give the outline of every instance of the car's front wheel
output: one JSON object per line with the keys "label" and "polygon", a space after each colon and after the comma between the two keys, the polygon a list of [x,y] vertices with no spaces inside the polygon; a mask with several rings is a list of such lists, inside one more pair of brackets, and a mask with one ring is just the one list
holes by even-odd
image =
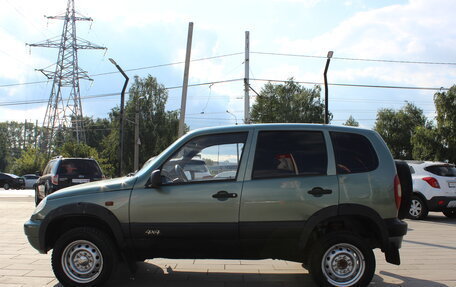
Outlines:
{"label": "car's front wheel", "polygon": [[412,219],[419,220],[424,219],[426,218],[428,214],[428,210],[425,202],[418,196],[415,195],[411,197],[411,202],[409,212],[409,217]]}
{"label": "car's front wheel", "polygon": [[452,209],[453,210],[443,211],[443,213],[444,215],[449,218],[456,218],[456,210]]}
{"label": "car's front wheel", "polygon": [[65,286],[101,286],[107,282],[115,268],[117,262],[116,249],[110,237],[103,232],[95,228],[87,227],[79,227],[68,231],[61,236],[56,243],[52,255],[52,267],[55,275],[60,282]]}
{"label": "car's front wheel", "polygon": [[11,187],[10,186],[8,183],[5,183],[3,186],[4,189],[7,190]]}
{"label": "car's front wheel", "polygon": [[372,250],[363,239],[353,234],[344,232],[329,233],[315,243],[312,249],[309,270],[318,286],[367,286],[372,279],[375,269],[375,257]]}

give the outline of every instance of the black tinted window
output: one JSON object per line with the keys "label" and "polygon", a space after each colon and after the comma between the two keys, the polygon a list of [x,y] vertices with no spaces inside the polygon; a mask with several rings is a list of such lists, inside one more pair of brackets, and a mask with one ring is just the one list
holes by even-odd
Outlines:
{"label": "black tinted window", "polygon": [[313,175],[325,175],[327,170],[327,156],[324,138],[322,132],[306,131],[267,131],[260,132],[258,136],[252,178],[264,178],[286,176]]}
{"label": "black tinted window", "polygon": [[450,177],[455,177],[456,175],[456,170],[455,166],[449,165],[435,165],[433,166],[429,166],[425,168],[425,170],[439,176]]}
{"label": "black tinted window", "polygon": [[359,134],[336,132],[331,132],[331,137],[333,144],[336,159],[337,173],[339,174],[358,173],[371,171],[376,169],[378,165],[378,158],[372,145],[367,138]]}
{"label": "black tinted window", "polygon": [[86,177],[101,178],[102,174],[100,169],[98,165],[94,160],[74,159],[66,159],[61,162],[58,170],[58,174],[62,176],[82,175]]}

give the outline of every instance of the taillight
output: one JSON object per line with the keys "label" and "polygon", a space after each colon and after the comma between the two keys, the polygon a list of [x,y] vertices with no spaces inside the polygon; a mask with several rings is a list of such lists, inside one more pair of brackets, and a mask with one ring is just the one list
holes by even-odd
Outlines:
{"label": "taillight", "polygon": [[58,177],[59,179],[58,175],[54,175],[56,176],[52,176],[51,179],[52,184],[57,185],[58,185]]}
{"label": "taillight", "polygon": [[431,177],[425,177],[421,179],[425,181],[432,187],[435,188],[440,189],[440,186],[438,182],[435,178]]}
{"label": "taillight", "polygon": [[394,178],[394,193],[396,206],[398,210],[400,209],[402,194],[401,186],[400,181],[398,176],[397,174]]}

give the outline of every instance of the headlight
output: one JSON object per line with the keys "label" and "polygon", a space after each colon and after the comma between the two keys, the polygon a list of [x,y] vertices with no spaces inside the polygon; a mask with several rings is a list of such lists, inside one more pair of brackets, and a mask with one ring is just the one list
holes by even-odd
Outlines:
{"label": "headlight", "polygon": [[35,209],[33,213],[33,215],[37,214],[42,211],[45,206],[47,201],[47,197],[45,197],[38,205]]}

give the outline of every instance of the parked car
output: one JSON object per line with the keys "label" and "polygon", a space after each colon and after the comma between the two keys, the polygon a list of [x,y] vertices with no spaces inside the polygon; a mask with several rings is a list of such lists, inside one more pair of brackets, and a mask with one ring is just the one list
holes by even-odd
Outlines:
{"label": "parked car", "polygon": [[18,189],[23,189],[24,187],[24,179],[16,175],[7,173],[1,173],[0,171],[0,187],[2,187],[6,190],[11,189],[9,188]]}
{"label": "parked car", "polygon": [[22,176],[23,180],[24,179],[25,184],[25,188],[28,189],[33,189],[35,188],[35,184],[39,176],[38,176],[34,174],[27,174]]}
{"label": "parked car", "polygon": [[163,170],[167,171],[168,173],[172,172],[172,171],[177,164],[182,167],[184,173],[187,178],[195,180],[198,179],[208,179],[212,178],[205,161],[200,159],[191,159],[185,162],[181,160],[177,159],[176,160],[163,167]]}
{"label": "parked car", "polygon": [[48,195],[60,189],[78,184],[101,180],[103,176],[101,169],[98,164],[97,161],[91,158],[66,158],[59,156],[50,160],[43,172],[36,182],[35,187],[35,202],[37,206],[41,200]]}
{"label": "parked car", "polygon": [[[403,162],[395,163],[383,139],[374,131],[355,128],[324,125],[286,124],[271,124],[222,127],[197,130],[185,135],[132,176],[74,186],[49,194],[38,206],[24,226],[25,233],[31,245],[44,254],[53,248],[51,262],[55,275],[64,286],[99,286],[106,282],[115,269],[118,258],[122,258],[133,273],[136,269],[135,262],[150,258],[284,259],[303,263],[319,286],[367,286],[374,275],[375,261],[373,249],[380,248],[389,263],[400,265],[399,249],[408,224],[401,220],[408,212],[407,200],[401,202],[401,196],[406,198],[411,192],[410,168]],[[236,167],[235,175],[206,178],[187,175],[183,166],[196,159],[217,162]]]}
{"label": "parked car", "polygon": [[409,213],[409,217],[413,219],[425,219],[430,211],[443,212],[444,215],[450,218],[456,218],[456,168],[454,164],[440,162],[420,161],[409,161],[408,163],[410,167],[413,181],[413,191]]}

